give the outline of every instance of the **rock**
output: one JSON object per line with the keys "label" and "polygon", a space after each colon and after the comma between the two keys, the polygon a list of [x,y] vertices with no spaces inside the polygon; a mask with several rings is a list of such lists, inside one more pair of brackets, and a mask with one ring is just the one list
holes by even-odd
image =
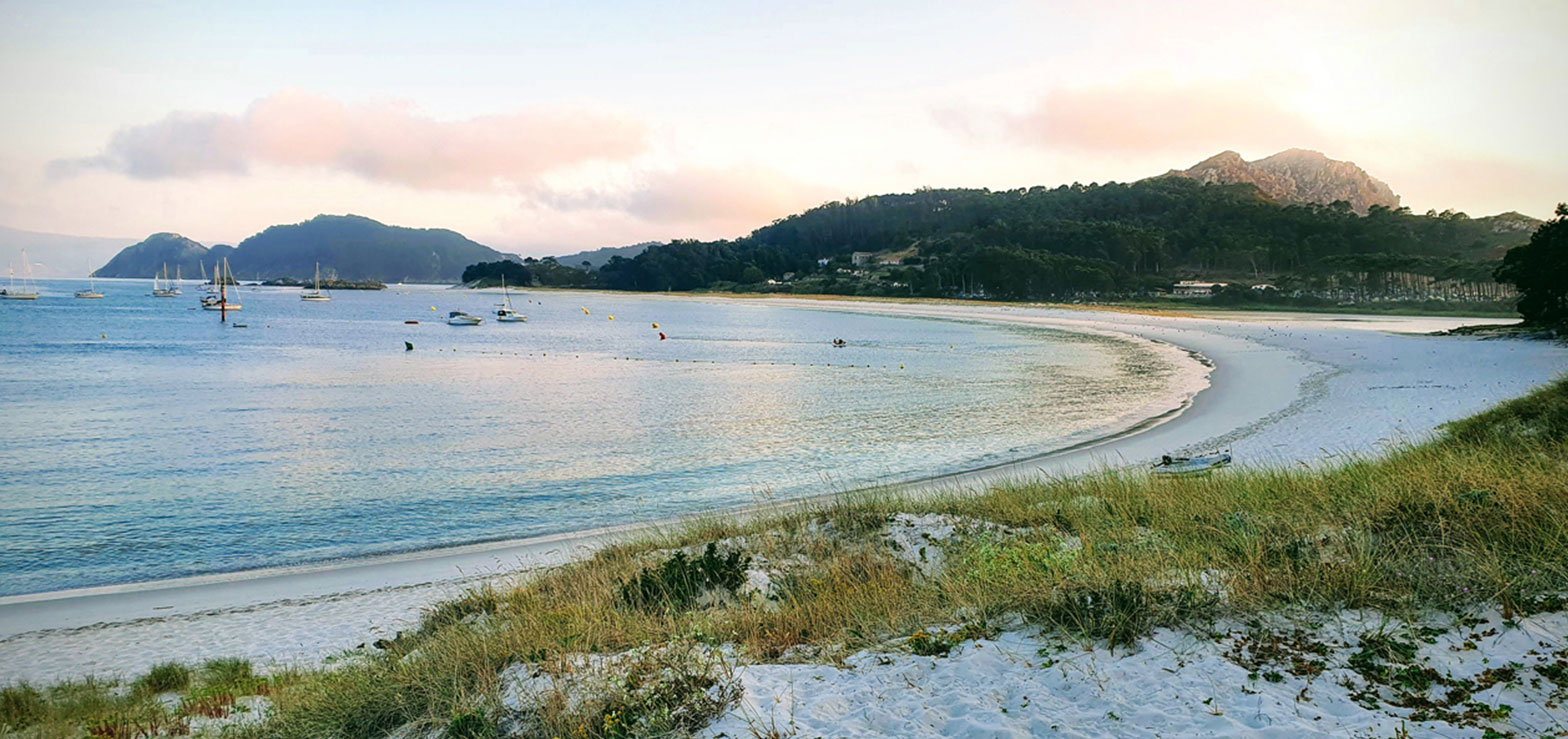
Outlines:
{"label": "rock", "polygon": [[1398,209],[1400,199],[1387,184],[1373,177],[1353,163],[1331,159],[1319,152],[1301,149],[1289,149],[1263,159],[1247,162],[1235,151],[1224,151],[1185,170],[1172,170],[1165,175],[1191,178],[1207,184],[1253,183],[1267,198],[1284,203],[1308,203],[1327,205],[1340,200],[1348,202],[1354,211],[1364,215],[1374,205]]}

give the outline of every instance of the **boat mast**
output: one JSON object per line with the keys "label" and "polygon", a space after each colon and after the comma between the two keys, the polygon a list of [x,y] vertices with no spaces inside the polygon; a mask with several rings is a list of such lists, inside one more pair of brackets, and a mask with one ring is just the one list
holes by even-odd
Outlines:
{"label": "boat mast", "polygon": [[[227,280],[220,280],[220,323],[226,323],[226,286]],[[227,260],[225,256],[222,267],[227,268]]]}

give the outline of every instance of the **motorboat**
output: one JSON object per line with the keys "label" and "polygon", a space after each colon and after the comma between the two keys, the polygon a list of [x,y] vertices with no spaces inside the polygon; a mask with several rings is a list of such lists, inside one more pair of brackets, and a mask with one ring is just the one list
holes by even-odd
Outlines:
{"label": "motorboat", "polygon": [[1210,454],[1193,457],[1164,455],[1159,462],[1152,467],[1152,474],[1166,476],[1178,476],[1203,474],[1231,464],[1233,456],[1228,452],[1215,452]]}
{"label": "motorboat", "polygon": [[483,322],[483,317],[471,315],[460,311],[450,311],[447,322],[449,325],[460,326],[469,326],[478,325]]}

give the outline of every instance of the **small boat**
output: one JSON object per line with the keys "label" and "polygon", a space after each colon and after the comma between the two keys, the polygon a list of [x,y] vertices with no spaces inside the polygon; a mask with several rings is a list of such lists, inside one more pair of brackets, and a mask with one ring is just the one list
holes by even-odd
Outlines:
{"label": "small boat", "polygon": [[479,316],[475,316],[459,311],[451,311],[447,322],[449,325],[460,326],[470,326],[482,324],[483,318]]}
{"label": "small boat", "polygon": [[10,284],[8,288],[0,292],[0,297],[9,300],[37,300],[39,295],[36,289],[32,284],[30,265],[25,250],[21,253],[24,266],[22,287],[18,289],[16,285],[14,271],[8,266],[8,272],[10,276]]}
{"label": "small boat", "polygon": [[241,310],[242,304],[227,299],[227,287],[234,282],[231,271],[227,270],[228,264],[226,257],[219,265],[215,265],[214,280],[219,283],[219,291],[217,295],[208,295],[201,298],[200,303],[204,310],[225,312]]}
{"label": "small boat", "polygon": [[327,302],[331,300],[330,296],[323,293],[320,288],[319,271],[319,262],[317,262],[315,268],[315,276],[313,289],[304,291],[301,296],[301,300],[315,302]]}
{"label": "small boat", "polygon": [[832,342],[832,346],[836,348],[842,348],[848,346],[848,343],[844,340],[839,338],[835,338]]}
{"label": "small boat", "polygon": [[1160,462],[1152,466],[1152,473],[1157,475],[1168,476],[1195,475],[1205,473],[1230,465],[1233,459],[1229,452],[1215,452],[1211,454],[1194,457],[1163,455]]}
{"label": "small boat", "polygon": [[497,322],[527,322],[527,316],[519,313],[513,309],[506,286],[503,274],[502,283],[504,299],[503,303],[498,305],[496,312]]}
{"label": "small boat", "polygon": [[79,299],[101,299],[105,296],[96,290],[92,274],[89,272],[89,287],[84,289],[79,289],[75,291],[74,296]]}
{"label": "small boat", "polygon": [[153,279],[152,296],[163,298],[175,297],[180,294],[179,290],[170,283],[167,277],[167,268],[165,263],[162,270],[162,281],[160,282],[159,274],[155,272]]}

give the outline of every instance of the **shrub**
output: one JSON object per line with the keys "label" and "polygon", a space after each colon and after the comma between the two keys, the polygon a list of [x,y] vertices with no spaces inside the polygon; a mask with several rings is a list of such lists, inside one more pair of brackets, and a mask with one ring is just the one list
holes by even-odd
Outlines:
{"label": "shrub", "polygon": [[167,662],[153,666],[148,673],[137,680],[134,686],[137,693],[145,695],[183,690],[189,686],[191,681],[191,670],[184,665],[174,662]]}
{"label": "shrub", "polygon": [[738,550],[720,554],[715,543],[710,542],[701,556],[690,558],[682,551],[677,551],[659,567],[643,569],[633,580],[622,583],[619,594],[622,602],[634,607],[648,608],[661,606],[674,610],[686,609],[707,591],[718,591],[732,595],[745,581],[745,571],[752,558]]}
{"label": "shrub", "polygon": [[241,658],[220,658],[206,661],[202,666],[200,672],[203,684],[209,686],[231,686],[250,682],[254,677],[252,665],[249,661]]}
{"label": "shrub", "polygon": [[45,714],[47,709],[43,695],[30,684],[24,682],[0,690],[0,728],[21,729],[41,720]]}

